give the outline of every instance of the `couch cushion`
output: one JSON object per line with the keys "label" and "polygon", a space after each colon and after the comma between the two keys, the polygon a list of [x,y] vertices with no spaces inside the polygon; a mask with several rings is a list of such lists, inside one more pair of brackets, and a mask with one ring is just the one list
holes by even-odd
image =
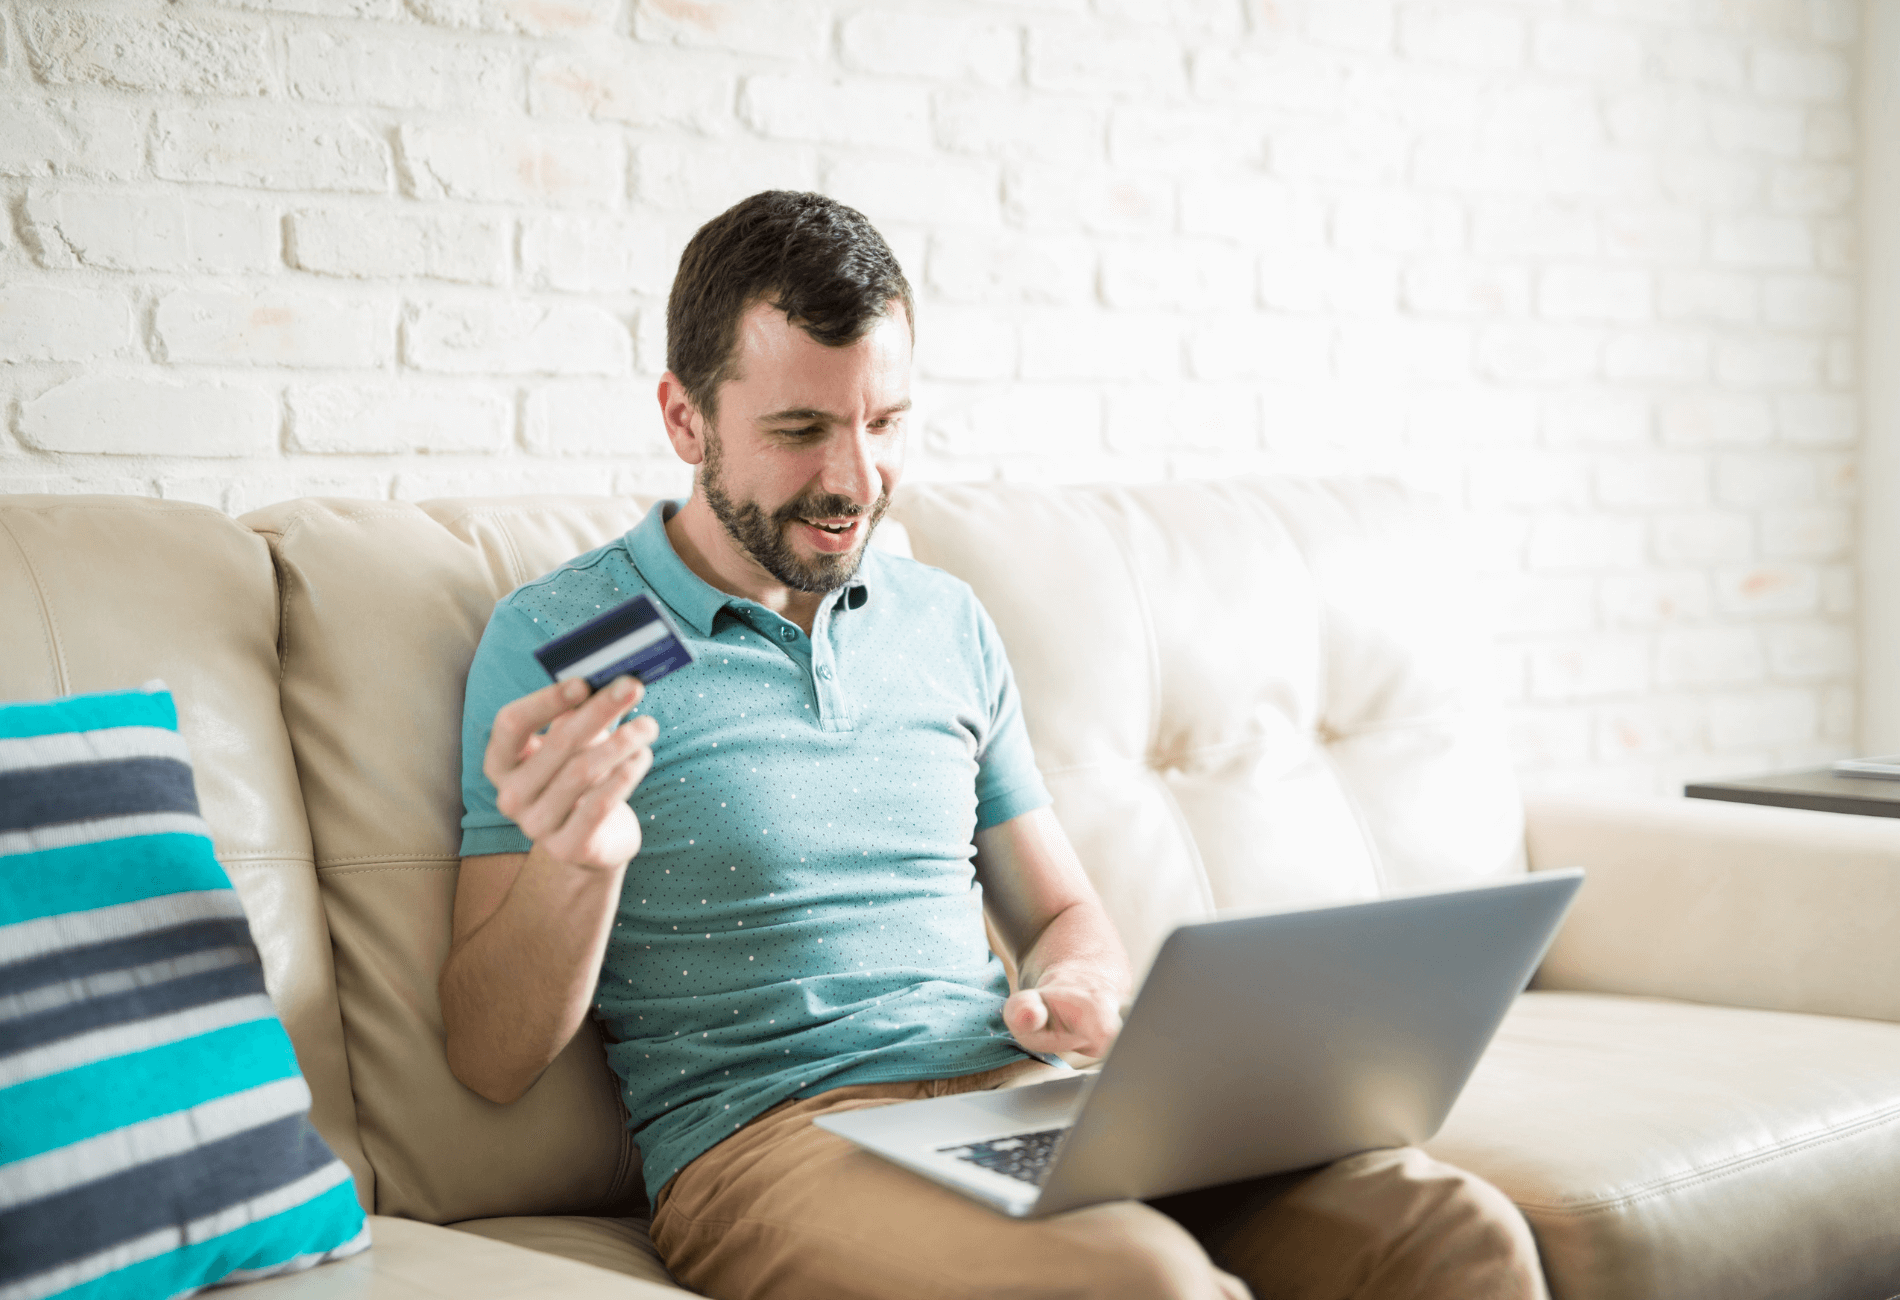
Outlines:
{"label": "couch cushion", "polygon": [[313,1094],[310,1120],[351,1170],[364,1201],[371,1195],[371,1173],[359,1145],[332,970],[330,939],[318,895],[297,773],[277,704],[277,607],[268,552],[258,537],[217,511],[199,506],[122,497],[20,496],[0,498],[0,700],[40,699],[77,692],[125,689],[162,677],[176,698],[180,729],[194,759],[197,795],[220,862],[238,891],[263,961],[265,981]]}
{"label": "couch cushion", "polygon": [[1000,627],[1021,687],[1027,723],[1058,812],[1139,965],[1176,923],[1225,909],[1340,901],[1522,870],[1521,815],[1500,725],[1471,683],[1486,661],[1482,627],[1471,621],[1439,541],[1445,527],[1388,484],[1242,480],[1138,487],[1034,488],[962,485],[907,487],[894,506],[918,558],[969,580]]}
{"label": "couch cushion", "polygon": [[174,1295],[231,1277],[293,1271],[367,1248],[369,1240],[349,1172],[306,1121],[310,1093],[270,1000],[240,902],[213,855],[171,695],[156,687],[0,706],[0,1287],[10,1296],[92,1293]]}
{"label": "couch cushion", "polygon": [[572,1259],[600,1268],[684,1291],[668,1272],[650,1238],[650,1222],[643,1217],[525,1216],[474,1220],[448,1225],[459,1231]]}
{"label": "couch cushion", "polygon": [[377,1172],[377,1210],[437,1222],[502,1215],[609,1211],[640,1206],[638,1160],[591,1022],[520,1101],[500,1107],[464,1088],[447,1070],[436,984],[448,947],[460,838],[459,745],[465,672],[496,599],[515,586],[633,526],[645,505],[631,500],[523,499],[478,504],[291,501],[244,518],[269,541],[281,588],[282,706],[302,782],[336,957],[337,980],[364,1149]]}
{"label": "couch cushion", "polygon": [[1554,1298],[1800,1296],[1807,1300],[1881,1300],[1900,1286],[1900,1236],[1889,1223],[1895,1170],[1900,1167],[1900,1024],[1581,993],[1538,992],[1520,998],[1438,1137],[1427,1145],[1432,1154],[1484,1176],[1514,1198],[1535,1230]]}

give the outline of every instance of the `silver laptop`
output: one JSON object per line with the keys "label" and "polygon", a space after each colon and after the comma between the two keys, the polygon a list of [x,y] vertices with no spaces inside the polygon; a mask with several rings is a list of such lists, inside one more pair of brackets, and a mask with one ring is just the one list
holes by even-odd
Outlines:
{"label": "silver laptop", "polygon": [[1358,1151],[1423,1142],[1437,1132],[1510,1005],[1528,982],[1581,884],[1582,872],[1543,872],[1501,883],[1359,903],[1186,924],[1172,932],[1150,969],[1111,1055],[1099,1070],[1025,1086],[862,1109],[820,1118],[816,1123],[887,1159],[1017,1217],[1039,1217],[1113,1199],[1146,1199],[1325,1163]]}

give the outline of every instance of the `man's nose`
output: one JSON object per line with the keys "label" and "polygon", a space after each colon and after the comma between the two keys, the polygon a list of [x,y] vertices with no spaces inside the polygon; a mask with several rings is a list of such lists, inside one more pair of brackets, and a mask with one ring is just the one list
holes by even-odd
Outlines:
{"label": "man's nose", "polygon": [[877,465],[877,445],[869,430],[859,428],[840,435],[832,440],[825,468],[823,486],[828,493],[846,497],[856,504],[866,506],[874,504],[881,492],[881,480]]}

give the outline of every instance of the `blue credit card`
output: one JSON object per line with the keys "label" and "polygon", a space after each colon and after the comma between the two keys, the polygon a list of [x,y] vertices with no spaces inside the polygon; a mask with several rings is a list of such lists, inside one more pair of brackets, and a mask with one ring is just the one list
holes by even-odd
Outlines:
{"label": "blue credit card", "polygon": [[630,675],[649,685],[667,674],[692,664],[693,657],[671,622],[651,598],[643,593],[536,649],[533,654],[555,682],[581,677],[596,691],[622,675]]}

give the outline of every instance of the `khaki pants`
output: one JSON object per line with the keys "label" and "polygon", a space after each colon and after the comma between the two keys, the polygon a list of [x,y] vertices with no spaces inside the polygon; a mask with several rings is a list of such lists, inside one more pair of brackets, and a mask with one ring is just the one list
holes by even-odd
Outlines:
{"label": "khaki pants", "polygon": [[954,1298],[1297,1298],[1301,1300],[1539,1300],[1546,1295],[1529,1228],[1508,1199],[1487,1183],[1409,1148],[1366,1153],[1320,1168],[1156,1201],[1110,1203],[1038,1220],[1014,1220],[892,1165],[811,1124],[817,1115],[919,1098],[1017,1085],[1052,1076],[1053,1068],[1028,1061],[965,1078],[842,1088],[778,1106],[688,1165],[661,1193],[651,1235],[668,1268],[684,1285],[718,1300],[950,1300]]}

